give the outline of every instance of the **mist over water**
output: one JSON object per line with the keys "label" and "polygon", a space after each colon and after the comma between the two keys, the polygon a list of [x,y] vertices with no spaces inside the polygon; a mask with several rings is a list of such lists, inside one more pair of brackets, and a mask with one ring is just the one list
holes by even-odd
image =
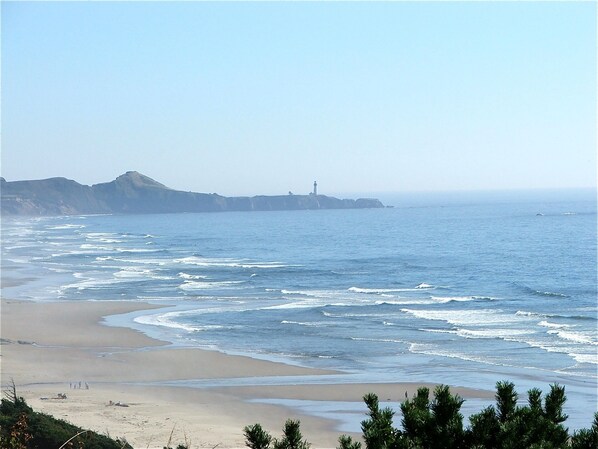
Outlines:
{"label": "mist over water", "polygon": [[521,393],[534,385],[546,390],[554,381],[567,386],[569,427],[588,427],[596,407],[598,352],[596,294],[596,198],[576,194],[560,196],[536,192],[527,196],[453,200],[395,197],[382,200],[397,207],[391,209],[34,218],[2,218],[2,276],[26,280],[22,285],[2,284],[4,297],[40,300],[128,300],[155,301],[170,307],[119,318],[116,323],[132,326],[180,345],[190,345],[348,372],[345,381],[431,381],[493,390],[496,380],[512,379]]}

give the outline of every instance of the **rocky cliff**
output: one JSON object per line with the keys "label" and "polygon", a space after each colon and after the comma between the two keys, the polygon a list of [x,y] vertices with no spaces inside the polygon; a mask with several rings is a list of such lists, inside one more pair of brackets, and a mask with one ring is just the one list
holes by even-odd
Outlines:
{"label": "rocky cliff", "polygon": [[9,182],[0,177],[1,213],[7,215],[62,215],[85,214],[124,214],[237,211],[303,210],[308,209],[330,209],[377,208],[384,207],[378,199],[340,199],[323,195],[296,195],[237,197],[226,197],[215,194],[196,193],[173,190],[154,180],[137,172],[132,171],[120,176],[111,182],[87,186],[65,178],[52,178],[44,180],[20,181]]}

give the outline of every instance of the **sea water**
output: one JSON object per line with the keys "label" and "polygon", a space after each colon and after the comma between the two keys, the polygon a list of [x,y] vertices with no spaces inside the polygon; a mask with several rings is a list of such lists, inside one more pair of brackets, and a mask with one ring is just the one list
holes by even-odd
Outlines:
{"label": "sea water", "polygon": [[[312,367],[340,370],[343,374],[331,377],[210,380],[188,379],[183,385],[202,387],[237,384],[280,384],[298,382],[434,382],[493,390],[496,380],[513,380],[524,399],[526,389],[558,383],[566,386],[570,428],[589,427],[597,407],[598,368],[596,230],[596,201],[594,192],[543,192],[531,194],[385,197],[384,201],[397,207],[384,209],[146,215],[125,215],[18,218],[2,217],[2,275],[14,280],[2,286],[2,296],[40,301],[126,300],[149,301],[169,306],[163,309],[139,312],[108,320],[113,324],[130,326],[178,345],[198,347]],[[315,415],[323,407],[310,406]]]}

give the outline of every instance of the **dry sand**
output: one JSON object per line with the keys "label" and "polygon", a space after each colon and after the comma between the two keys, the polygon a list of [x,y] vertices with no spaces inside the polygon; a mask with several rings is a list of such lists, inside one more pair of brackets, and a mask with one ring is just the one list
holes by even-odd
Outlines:
{"label": "dry sand", "polygon": [[[101,325],[102,317],[160,306],[131,302],[33,303],[3,299],[1,305],[1,338],[0,372],[3,386],[13,378],[19,392],[33,408],[67,420],[79,426],[125,439],[136,448],[163,448],[173,432],[172,447],[189,440],[191,447],[206,447],[237,448],[244,447],[243,426],[258,422],[277,437],[286,418],[300,419],[303,435],[316,447],[335,447],[339,435],[334,418],[325,419],[302,415],[291,408],[248,402],[257,398],[298,399],[360,402],[365,392],[376,392],[382,400],[401,400],[405,391],[411,394],[422,384],[356,384],[191,388],[144,385],[138,383],[174,380],[300,375],[327,375],[333,373],[197,349],[176,349],[132,329],[111,327]],[[492,397],[492,392],[458,389],[463,397]],[[65,393],[68,399],[54,399],[58,393]],[[124,403],[127,407],[109,405],[110,401]]]}

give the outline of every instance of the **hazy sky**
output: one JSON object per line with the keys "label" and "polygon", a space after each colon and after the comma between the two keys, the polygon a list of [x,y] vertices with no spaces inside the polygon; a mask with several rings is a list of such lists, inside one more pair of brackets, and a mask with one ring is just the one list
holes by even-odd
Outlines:
{"label": "hazy sky", "polygon": [[137,170],[175,189],[227,194],[307,193],[318,179],[320,193],[566,187],[596,186],[596,2],[322,3],[238,3],[2,2],[2,176],[10,180],[64,176],[86,184],[108,181],[129,170]]}

